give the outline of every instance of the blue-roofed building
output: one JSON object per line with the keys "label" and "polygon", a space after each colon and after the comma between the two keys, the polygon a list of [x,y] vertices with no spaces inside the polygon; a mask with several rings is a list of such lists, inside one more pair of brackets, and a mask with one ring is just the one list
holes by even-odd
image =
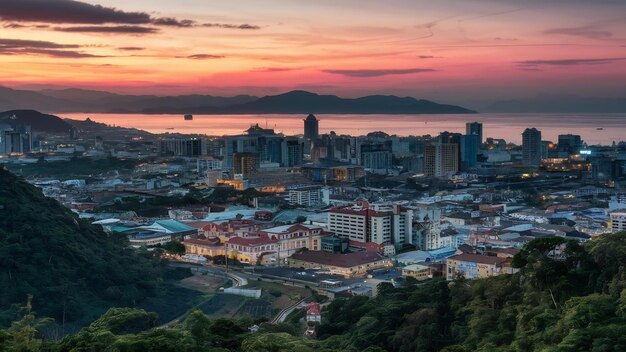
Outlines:
{"label": "blue-roofed building", "polygon": [[[109,227],[111,232],[117,232],[127,234],[132,244],[135,237],[138,241],[144,237],[149,237],[149,235],[153,235],[156,237],[164,238],[170,236],[168,241],[181,241],[187,238],[194,237],[197,233],[197,229],[176,220],[158,220],[149,225],[135,226],[117,224]],[[161,239],[156,242],[160,243]]]}
{"label": "blue-roofed building", "polygon": [[440,261],[456,254],[456,248],[452,247],[444,247],[428,251],[416,250],[417,251],[406,252],[395,256],[394,259],[399,266],[403,266],[420,263],[429,262]]}
{"label": "blue-roofed building", "polygon": [[140,226],[141,229],[155,232],[166,233],[171,236],[171,240],[176,241],[181,241],[186,238],[189,238],[197,234],[197,229],[175,220],[171,220],[156,220],[153,224],[146,226]]}

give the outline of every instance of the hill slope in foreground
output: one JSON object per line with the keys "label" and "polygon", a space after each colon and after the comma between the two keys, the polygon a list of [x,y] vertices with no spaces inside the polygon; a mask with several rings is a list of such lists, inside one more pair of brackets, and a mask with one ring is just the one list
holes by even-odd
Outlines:
{"label": "hill slope in foreground", "polygon": [[162,274],[161,264],[146,253],[138,252],[128,248],[126,239],[112,237],[103,232],[101,228],[84,222],[54,200],[43,196],[40,190],[0,167],[0,326],[5,325],[16,317],[15,304],[24,305],[28,295],[33,295],[33,308],[39,315],[54,318],[57,322],[90,321],[96,318],[110,306],[134,306],[145,298],[154,294]]}

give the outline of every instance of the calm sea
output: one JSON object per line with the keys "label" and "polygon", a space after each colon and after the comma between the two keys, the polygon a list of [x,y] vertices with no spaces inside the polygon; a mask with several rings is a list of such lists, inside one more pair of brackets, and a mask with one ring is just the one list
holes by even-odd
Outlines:
{"label": "calm sea", "polygon": [[[608,144],[626,140],[626,114],[514,114],[485,113],[469,115],[350,115],[328,114],[315,115],[320,119],[320,133],[334,131],[338,134],[363,135],[373,131],[381,131],[402,136],[431,134],[436,136],[440,131],[465,132],[465,122],[479,121],[484,124],[484,137],[504,138],[508,141],[519,143],[524,129],[528,127],[534,127],[542,131],[542,139],[556,141],[559,134],[579,134],[589,144]],[[273,128],[277,131],[290,135],[303,133],[303,115],[194,115],[193,121],[185,121],[182,115],[103,114],[73,113],[60,115],[66,118],[84,120],[88,117],[95,121],[117,126],[138,128],[155,133],[171,132],[216,135],[227,135],[240,134],[251,125],[257,123],[263,127]]]}

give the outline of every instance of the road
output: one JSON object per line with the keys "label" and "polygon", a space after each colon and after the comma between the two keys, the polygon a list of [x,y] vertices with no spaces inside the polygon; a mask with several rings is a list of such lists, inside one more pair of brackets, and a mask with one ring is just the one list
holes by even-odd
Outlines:
{"label": "road", "polygon": [[271,323],[274,324],[282,323],[288,315],[296,309],[298,309],[302,308],[305,301],[310,298],[310,296],[304,298],[290,306],[280,311],[274,319],[272,319]]}

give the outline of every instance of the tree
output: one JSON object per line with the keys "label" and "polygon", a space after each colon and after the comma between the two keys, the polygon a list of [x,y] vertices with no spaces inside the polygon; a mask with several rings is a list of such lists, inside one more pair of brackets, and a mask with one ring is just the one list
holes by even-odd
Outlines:
{"label": "tree", "polygon": [[162,245],[162,247],[165,251],[166,253],[174,255],[184,255],[186,251],[185,245],[181,243],[176,241],[171,241]]}
{"label": "tree", "polygon": [[47,318],[37,319],[34,312],[32,310],[32,296],[29,294],[26,306],[22,308],[25,312],[25,314],[21,320],[13,322],[7,331],[9,336],[5,333],[3,338],[1,333],[0,336],[0,342],[4,339],[7,341],[11,351],[22,351],[26,352],[33,351],[39,351],[44,341],[38,337],[40,328],[52,322],[52,319]]}

